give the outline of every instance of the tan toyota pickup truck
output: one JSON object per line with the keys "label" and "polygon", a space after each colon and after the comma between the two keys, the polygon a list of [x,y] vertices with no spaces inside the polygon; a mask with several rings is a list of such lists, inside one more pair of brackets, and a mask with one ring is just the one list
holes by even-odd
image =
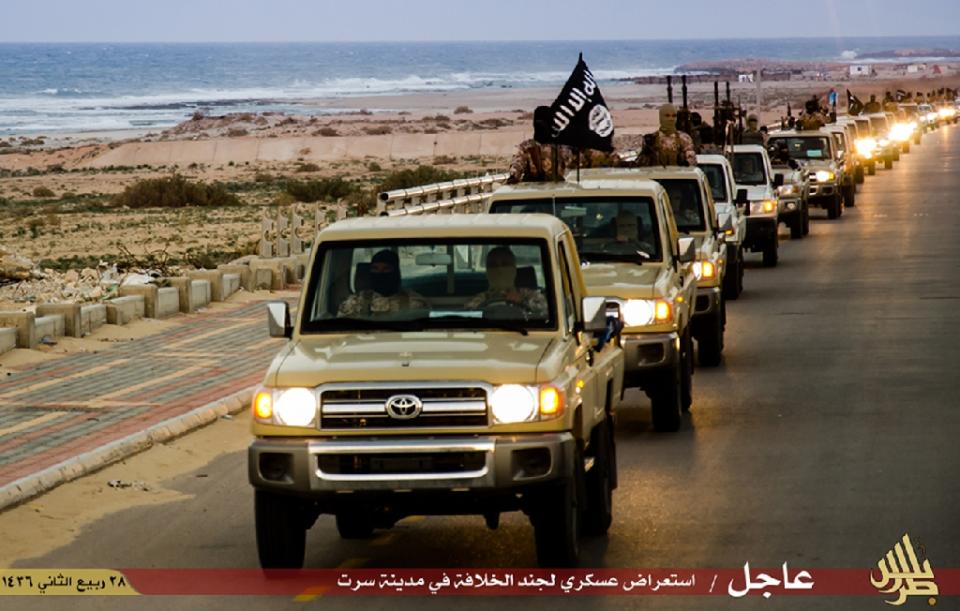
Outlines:
{"label": "tan toyota pickup truck", "polygon": [[623,365],[619,313],[603,297],[587,296],[574,239],[565,223],[546,215],[500,216],[472,215],[352,219],[334,224],[320,232],[294,321],[285,302],[269,304],[270,334],[291,339],[275,358],[253,400],[253,442],[248,451],[249,480],[255,489],[256,538],[261,565],[266,568],[301,567],[304,561],[306,532],[321,514],[332,514],[342,538],[362,538],[411,514],[479,514],[495,529],[501,512],[521,510],[531,518],[538,561],[543,566],[571,566],[579,559],[579,534],[604,535],[609,527],[617,478],[613,431],[614,411],[622,392]]}
{"label": "tan toyota pickup truck", "polygon": [[496,214],[519,214],[537,212],[555,215],[570,226],[578,249],[587,289],[591,295],[614,297],[621,310],[625,325],[622,340],[625,356],[625,386],[642,388],[651,400],[652,423],[657,431],[675,432],[681,425],[682,415],[692,404],[693,343],[692,338],[694,307],[699,296],[693,265],[696,250],[695,239],[679,235],[666,190],[655,181],[637,177],[635,169],[598,169],[584,171],[581,182],[529,183],[499,188],[491,197],[489,212]]}

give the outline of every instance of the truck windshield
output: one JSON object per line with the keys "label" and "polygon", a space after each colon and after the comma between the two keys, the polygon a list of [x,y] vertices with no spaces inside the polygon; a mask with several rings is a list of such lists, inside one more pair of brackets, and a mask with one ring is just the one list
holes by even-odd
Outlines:
{"label": "truck windshield", "polygon": [[721,164],[715,164],[699,163],[698,166],[706,175],[711,188],[712,196],[715,202],[728,202],[726,185],[723,168]]}
{"label": "truck windshield", "polygon": [[537,212],[550,214],[562,220],[571,228],[581,261],[590,262],[619,261],[637,263],[661,260],[659,230],[653,200],[648,197],[581,196],[564,198],[535,200],[504,200],[493,202],[490,213],[524,213]]}
{"label": "truck windshield", "polygon": [[706,229],[706,224],[703,206],[703,199],[699,181],[695,179],[655,179],[667,191],[677,228],[681,232],[688,233],[692,231],[702,231]]}
{"label": "truck windshield", "polygon": [[739,185],[760,185],[768,183],[768,179],[765,173],[763,158],[762,154],[758,153],[735,153],[732,164],[734,177],[735,182]]}
{"label": "truck windshield", "polygon": [[556,310],[553,298],[549,250],[546,241],[526,239],[468,239],[434,238],[410,240],[375,240],[355,242],[328,242],[320,245],[309,281],[301,331],[305,333],[352,332],[375,330],[417,331],[439,329],[503,329],[521,331],[555,328]]}
{"label": "truck windshield", "polygon": [[790,157],[795,160],[829,160],[831,157],[831,150],[829,141],[827,137],[807,136],[798,137],[771,138],[769,144],[770,148],[780,146],[779,142],[785,142],[787,151]]}
{"label": "truck windshield", "polygon": [[873,131],[874,136],[879,137],[886,137],[887,133],[889,130],[887,120],[885,116],[876,116],[869,118]]}

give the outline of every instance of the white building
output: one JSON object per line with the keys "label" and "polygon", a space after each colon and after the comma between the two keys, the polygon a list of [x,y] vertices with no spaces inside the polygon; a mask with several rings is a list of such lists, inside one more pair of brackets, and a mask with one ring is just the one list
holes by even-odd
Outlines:
{"label": "white building", "polygon": [[852,77],[866,77],[871,76],[872,72],[872,67],[868,64],[854,64],[849,66],[849,75]]}

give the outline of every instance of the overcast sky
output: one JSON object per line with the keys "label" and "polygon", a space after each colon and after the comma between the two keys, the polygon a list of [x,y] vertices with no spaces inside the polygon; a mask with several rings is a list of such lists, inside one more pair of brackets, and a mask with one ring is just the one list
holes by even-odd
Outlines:
{"label": "overcast sky", "polygon": [[0,42],[94,41],[99,42],[204,41],[568,40],[781,37],[833,36],[960,35],[960,0],[657,0],[113,0],[0,0]]}

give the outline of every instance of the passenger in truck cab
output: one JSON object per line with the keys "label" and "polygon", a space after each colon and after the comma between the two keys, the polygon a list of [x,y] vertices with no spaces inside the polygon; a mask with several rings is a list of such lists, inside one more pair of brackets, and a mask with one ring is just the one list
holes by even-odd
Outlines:
{"label": "passenger in truck cab", "polygon": [[486,272],[488,283],[488,289],[476,295],[467,302],[466,308],[482,309],[492,304],[505,302],[510,305],[517,306],[537,317],[548,317],[548,305],[544,295],[536,286],[536,277],[520,279],[515,256],[509,247],[499,246],[489,250],[486,259]]}
{"label": "passenger in truck cab", "polygon": [[375,254],[368,265],[358,264],[355,277],[355,288],[357,292],[346,299],[339,307],[338,316],[343,317],[366,316],[428,307],[426,301],[414,292],[403,290],[401,286],[402,281],[398,254],[390,249],[382,249]]}

